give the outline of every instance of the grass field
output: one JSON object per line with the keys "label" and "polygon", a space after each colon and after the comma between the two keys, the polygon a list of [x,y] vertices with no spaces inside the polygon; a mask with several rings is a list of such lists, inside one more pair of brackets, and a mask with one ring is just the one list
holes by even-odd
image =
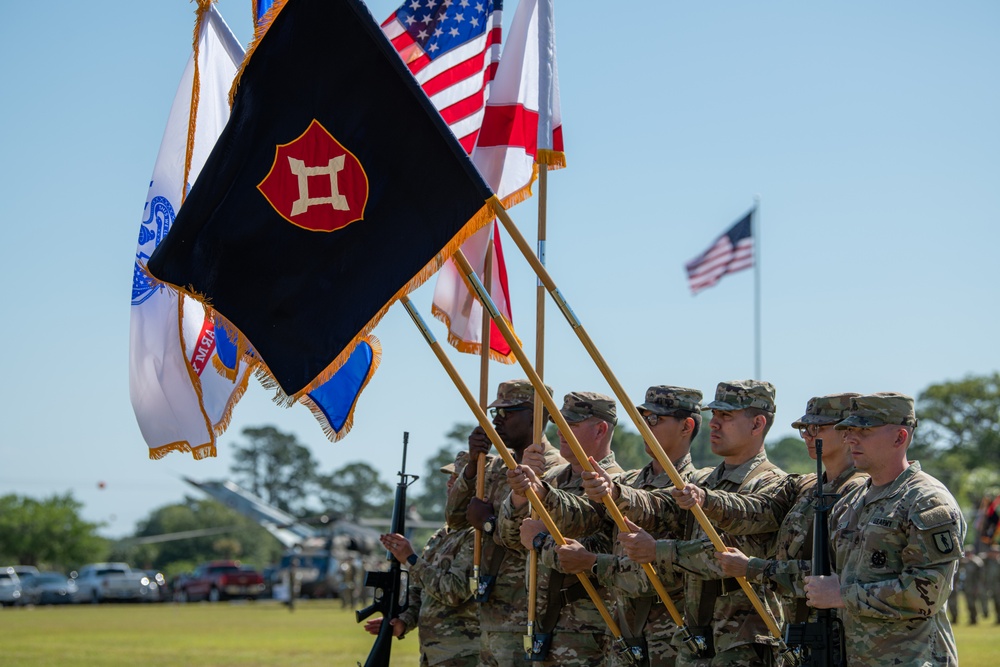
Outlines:
{"label": "grass field", "polygon": [[[0,610],[0,665],[12,667],[284,667],[353,666],[366,659],[372,640],[355,622],[352,610],[342,610],[337,602],[308,601],[299,603],[293,613],[278,603],[264,601],[252,603],[68,606]],[[991,621],[970,627],[961,618],[956,631],[962,667],[993,667],[999,663],[997,645],[1000,640],[1000,627]],[[410,636],[393,644],[392,667],[418,666],[416,637]]]}

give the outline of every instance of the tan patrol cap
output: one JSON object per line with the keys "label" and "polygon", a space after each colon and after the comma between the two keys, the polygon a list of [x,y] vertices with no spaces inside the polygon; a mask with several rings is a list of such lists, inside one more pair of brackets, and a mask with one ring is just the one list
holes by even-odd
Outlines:
{"label": "tan patrol cap", "polygon": [[675,386],[662,385],[649,387],[645,394],[645,402],[636,408],[660,415],[669,415],[681,411],[699,413],[703,410],[701,403],[703,396],[702,392],[698,390]]}
{"label": "tan patrol cap", "polygon": [[794,428],[799,429],[811,425],[826,425],[835,424],[847,417],[851,407],[851,398],[861,395],[857,393],[842,393],[810,398],[807,404],[806,413],[790,425]]}
{"label": "tan patrol cap", "polygon": [[457,454],[454,462],[447,464],[439,469],[440,472],[450,475],[457,474],[460,470],[464,469],[468,461],[468,451],[462,450]]}
{"label": "tan patrol cap", "polygon": [[886,425],[903,425],[913,427],[917,427],[917,421],[914,410],[914,399],[906,395],[890,392],[882,392],[874,394],[853,397],[848,417],[836,425],[836,430],[843,430],[852,427],[865,428]]}
{"label": "tan patrol cap", "polygon": [[[500,383],[497,390],[497,398],[487,407],[511,407],[528,403],[533,403],[535,392],[534,387],[528,379],[519,379]],[[546,385],[546,389],[551,397],[554,395],[552,388]]]}
{"label": "tan patrol cap", "polygon": [[770,383],[765,381],[751,380],[722,382],[718,384],[714,401],[708,404],[705,409],[713,410],[734,411],[755,408],[774,413],[775,409],[775,387]]}
{"label": "tan patrol cap", "polygon": [[616,404],[615,400],[605,395],[593,392],[571,392],[565,396],[563,405],[560,411],[564,418],[571,424],[580,422],[592,416],[603,420],[613,425],[617,423]]}

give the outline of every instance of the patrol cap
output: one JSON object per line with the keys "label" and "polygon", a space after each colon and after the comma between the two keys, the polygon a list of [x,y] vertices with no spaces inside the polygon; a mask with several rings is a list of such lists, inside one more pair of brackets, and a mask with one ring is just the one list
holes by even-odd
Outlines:
{"label": "patrol cap", "polygon": [[605,395],[593,392],[571,392],[565,396],[563,405],[560,411],[568,423],[577,423],[593,416],[608,422],[613,425],[617,423],[616,404],[615,400]]}
{"label": "patrol cap", "polygon": [[906,395],[890,392],[882,392],[869,395],[860,395],[853,398],[848,416],[836,425],[836,430],[843,430],[852,427],[865,428],[886,425],[903,425],[913,427],[917,427],[917,421],[914,410],[914,399]]}
{"label": "patrol cap", "polygon": [[751,380],[720,382],[717,387],[714,401],[708,404],[704,409],[730,411],[757,408],[771,413],[775,413],[775,387],[770,383],[765,381]]}
{"label": "patrol cap", "polygon": [[847,417],[851,407],[851,398],[861,395],[857,393],[842,393],[810,398],[807,404],[806,413],[790,425],[794,428],[799,429],[811,425],[826,425],[835,424]]}
{"label": "patrol cap", "polygon": [[467,450],[463,450],[458,453],[454,462],[447,464],[439,469],[441,473],[444,473],[450,475],[457,474],[460,470],[464,469],[469,459]]}
{"label": "patrol cap", "polygon": [[702,391],[675,386],[661,385],[648,388],[645,394],[645,402],[636,407],[658,415],[670,415],[680,411],[698,413],[702,411],[701,401],[703,397]]}
{"label": "patrol cap", "polygon": [[[527,403],[533,403],[535,392],[534,387],[528,379],[519,379],[500,383],[497,390],[497,398],[487,407],[510,407]],[[552,388],[546,385],[546,388],[550,396],[554,396]]]}

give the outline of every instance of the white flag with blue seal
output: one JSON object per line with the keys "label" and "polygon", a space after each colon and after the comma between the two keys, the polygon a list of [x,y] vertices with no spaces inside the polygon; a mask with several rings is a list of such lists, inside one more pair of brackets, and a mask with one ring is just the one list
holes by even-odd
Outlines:
{"label": "white flag with blue seal", "polygon": [[[130,397],[139,427],[148,446],[150,458],[157,459],[172,451],[188,451],[197,459],[216,455],[215,436],[226,428],[232,408],[245,389],[249,370],[246,364],[239,364],[234,374],[221,372],[222,365],[216,362],[215,331],[211,317],[195,300],[181,298],[173,289],[152,284],[142,267],[168,231],[182,202],[187,170],[187,188],[194,182],[230,115],[228,94],[245,52],[210,0],[198,0],[194,52],[185,69],[170,112],[153,173],[142,218],[136,252],[132,296],[130,343]],[[192,106],[194,91],[198,93]]]}

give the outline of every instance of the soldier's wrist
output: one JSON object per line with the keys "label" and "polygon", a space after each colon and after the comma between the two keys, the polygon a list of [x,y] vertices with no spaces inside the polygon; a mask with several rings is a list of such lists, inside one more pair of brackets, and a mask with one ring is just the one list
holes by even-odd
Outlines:
{"label": "soldier's wrist", "polygon": [[746,578],[757,583],[762,583],[764,570],[768,562],[763,559],[755,557],[750,557],[747,566]]}

